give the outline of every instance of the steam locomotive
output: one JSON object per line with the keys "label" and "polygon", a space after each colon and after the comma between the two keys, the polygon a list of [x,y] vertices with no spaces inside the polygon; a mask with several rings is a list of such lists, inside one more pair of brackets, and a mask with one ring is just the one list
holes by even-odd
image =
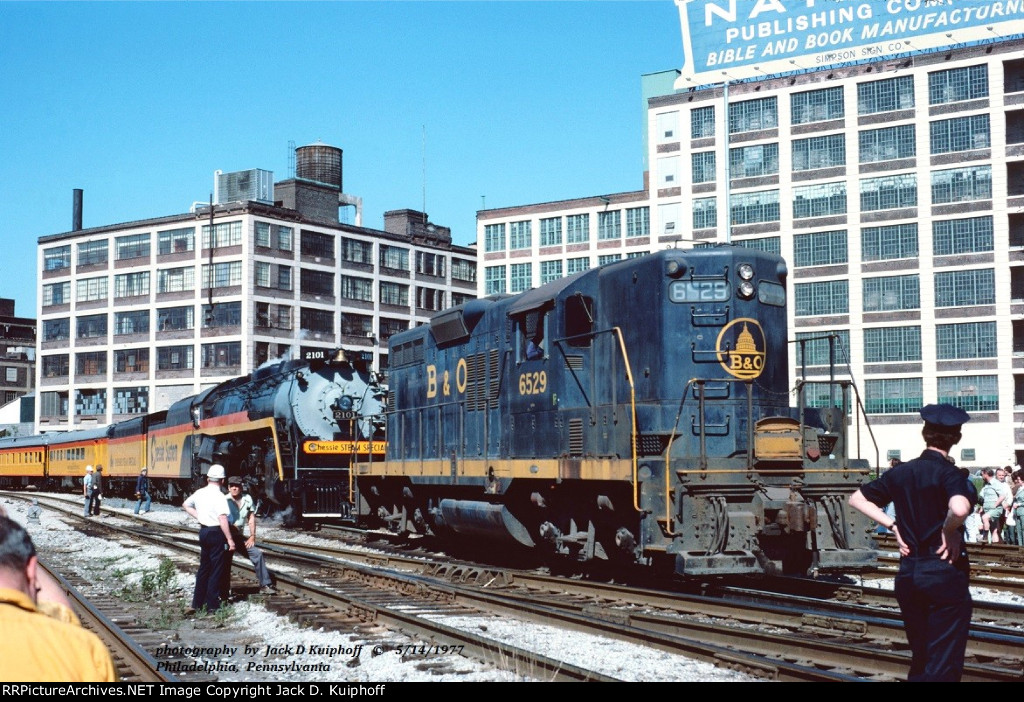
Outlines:
{"label": "steam locomotive", "polygon": [[343,354],[277,363],[180,401],[164,411],[92,431],[0,441],[0,483],[70,484],[87,463],[105,463],[108,477],[127,485],[143,463],[168,497],[192,488],[214,461],[249,480],[253,490],[311,520],[343,519],[408,534],[435,535],[467,543],[486,542],[589,562],[656,565],[684,576],[851,571],[875,563],[869,520],[845,503],[870,472],[866,461],[849,457],[847,435],[851,388],[847,382],[788,384],[786,265],[781,257],[738,246],[722,245],[690,250],[670,250],[600,266],[514,296],[491,296],[439,312],[426,324],[390,338],[388,387]]}

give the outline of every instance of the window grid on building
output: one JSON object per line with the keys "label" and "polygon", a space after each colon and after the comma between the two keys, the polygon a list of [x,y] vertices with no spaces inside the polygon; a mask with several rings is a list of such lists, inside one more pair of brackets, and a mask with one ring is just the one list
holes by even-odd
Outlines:
{"label": "window grid on building", "polygon": [[511,222],[509,228],[509,250],[528,249],[532,247],[532,221],[528,220]]}
{"label": "window grid on building", "polygon": [[409,250],[405,248],[381,244],[379,251],[379,262],[381,267],[394,270],[409,271]]}
{"label": "window grid on building", "polygon": [[43,320],[43,341],[55,341],[66,340],[70,338],[70,322],[69,318],[60,318],[60,319]]}
{"label": "window grid on building", "polygon": [[78,253],[77,264],[80,266],[106,264],[108,260],[108,254],[109,246],[107,240],[102,241],[84,242],[78,244]]}
{"label": "window grid on building", "polygon": [[770,143],[733,148],[729,151],[730,165],[730,179],[771,175],[779,173],[779,150],[778,143]]}
{"label": "window grid on building", "polygon": [[76,338],[81,339],[107,337],[107,327],[108,315],[104,313],[102,314],[80,316],[76,318]]}
{"label": "window grid on building", "polygon": [[911,275],[874,277],[862,279],[863,310],[867,312],[920,309],[920,283],[918,274]]}
{"label": "window grid on building", "polygon": [[195,308],[190,305],[187,306],[164,308],[157,309],[157,331],[178,331],[194,329],[194,322]]}
{"label": "window grid on building", "polygon": [[242,221],[233,221],[231,222],[214,223],[211,237],[211,225],[203,225],[201,229],[202,245],[203,249],[218,248],[241,245],[242,241]]}
{"label": "window grid on building", "polygon": [[150,271],[142,271],[138,272],[114,275],[115,287],[114,298],[119,298],[139,296],[148,296],[150,291]]}
{"label": "window grid on building", "polygon": [[551,261],[542,261],[540,264],[540,284],[543,285],[563,277],[563,264],[561,260],[555,260]]}
{"label": "window grid on building", "polygon": [[636,208],[626,208],[626,238],[646,237],[650,235],[650,220],[649,207],[645,206]]}
{"label": "window grid on building", "polygon": [[781,238],[777,236],[766,237],[743,239],[734,239],[733,243],[747,248],[777,255],[781,255]]}
{"label": "window grid on building", "polygon": [[916,137],[915,128],[913,124],[860,131],[858,136],[859,142],[859,163],[869,163],[914,157],[916,153]]}
{"label": "window grid on building", "polygon": [[44,270],[49,271],[60,270],[70,268],[71,262],[71,249],[70,245],[66,245],[48,249],[44,249]]}
{"label": "window grid on building", "polygon": [[936,337],[937,359],[942,360],[948,360],[982,358],[997,358],[997,337],[996,322],[990,321],[936,325]]}
{"label": "window grid on building", "polygon": [[716,155],[714,151],[691,153],[692,183],[714,182],[716,178]]}
{"label": "window grid on building", "polygon": [[598,240],[606,240],[621,239],[622,234],[621,229],[621,210],[606,211],[598,212]]}
{"label": "window grid on building", "polygon": [[849,363],[849,330],[821,330],[811,332],[797,332],[796,337],[796,362],[798,367],[807,366],[829,366],[831,361],[838,365]]}
{"label": "window grid on building", "polygon": [[553,217],[551,218],[544,218],[540,220],[540,246],[544,247],[553,246],[557,246],[562,244],[562,217]]}
{"label": "window grid on building", "polygon": [[941,272],[935,274],[935,306],[940,307],[970,306],[979,305],[990,305],[995,303],[994,269],[974,269],[957,271]]}
{"label": "window grid on building", "polygon": [[509,290],[512,293],[517,293],[525,291],[532,287],[532,263],[519,263],[510,265],[509,280],[510,285]]}
{"label": "window grid on building", "polygon": [[991,166],[973,166],[963,168],[951,169],[931,172],[931,180],[932,200],[934,204],[940,204],[985,199],[990,199],[992,195],[992,187]]}
{"label": "window grid on building", "polygon": [[304,256],[310,256],[316,258],[334,259],[334,255],[335,239],[334,235],[325,233],[307,230],[302,230],[300,234],[300,254]]}
{"label": "window grid on building", "polygon": [[862,246],[862,257],[863,261],[887,260],[905,258],[914,258],[918,256],[918,230],[916,222],[903,224],[863,228],[861,232]]}
{"label": "window grid on building", "polygon": [[810,316],[848,314],[849,310],[849,292],[847,279],[795,284],[795,316]]}
{"label": "window grid on building", "polygon": [[485,267],[485,291],[487,295],[502,294],[506,292],[506,266],[502,265],[498,266]]}
{"label": "window grid on building", "polygon": [[777,97],[768,97],[728,104],[729,134],[776,128],[778,124]]}
{"label": "window grid on building", "polygon": [[846,182],[834,182],[793,188],[793,217],[796,219],[844,214],[847,212]]}
{"label": "window grid on building", "polygon": [[568,244],[583,243],[588,243],[590,239],[590,232],[589,228],[590,214],[567,215],[566,220],[567,229],[566,234],[566,240]]}
{"label": "window grid on building", "polygon": [[930,122],[930,149],[932,154],[936,154],[965,151],[976,149],[986,149],[990,147],[990,120],[988,114],[979,114]]}
{"label": "window grid on building", "polygon": [[874,178],[861,179],[860,184],[860,207],[862,211],[875,211],[898,208],[913,207],[917,206],[917,181],[915,172]]}
{"label": "window grid on building", "polygon": [[702,198],[694,199],[693,204],[693,229],[709,229],[717,227],[717,207],[716,198]]}
{"label": "window grid on building", "polygon": [[190,252],[195,250],[195,231],[194,227],[187,227],[158,232],[158,254],[161,255]]}
{"label": "window grid on building", "polygon": [[933,105],[987,97],[989,93],[987,64],[957,68],[929,73],[929,104]]}
{"label": "window grid on building", "polygon": [[399,306],[409,306],[409,286],[407,285],[385,281],[381,281],[379,287],[381,304],[385,304]]}
{"label": "window grid on building", "polygon": [[70,282],[61,282],[63,283],[43,284],[43,298],[42,305],[46,306],[66,304],[70,303]]}
{"label": "window grid on building", "polygon": [[793,125],[843,118],[845,113],[843,87],[836,87],[791,94],[791,121]]}
{"label": "window grid on building", "polygon": [[214,287],[215,288],[241,285],[242,279],[242,261],[233,261],[220,263],[202,265],[201,274],[204,288]]}
{"label": "window grid on building", "polygon": [[909,109],[914,108],[914,81],[913,76],[908,75],[892,78],[861,83],[857,85],[858,101],[858,114],[862,115]]}
{"label": "window grid on building", "polygon": [[792,145],[792,171],[800,171],[841,166],[846,165],[845,135],[841,134],[830,135],[793,140]]}
{"label": "window grid on building", "polygon": [[451,276],[453,280],[476,283],[476,266],[475,262],[464,259],[454,258],[451,259]]}
{"label": "window grid on building", "polygon": [[794,239],[794,255],[795,265],[799,267],[839,264],[848,262],[847,235],[846,230],[835,230],[833,231],[819,232],[796,235]]}
{"label": "window grid on building", "polygon": [[157,293],[164,293],[181,292],[194,290],[195,286],[195,270],[193,266],[168,269],[162,269],[157,271]]}
{"label": "window grid on building", "polygon": [[994,240],[993,219],[991,215],[953,220],[941,220],[933,222],[933,251],[936,256],[994,251]]}
{"label": "window grid on building", "polygon": [[937,385],[937,402],[952,404],[968,412],[989,411],[995,411],[999,409],[997,376],[963,376],[939,377]]}
{"label": "window grid on building", "polygon": [[132,235],[120,236],[115,238],[115,260],[121,260],[139,258],[149,258],[150,254],[150,233],[141,233]]}
{"label": "window grid on building", "polygon": [[108,295],[108,280],[106,276],[83,279],[79,279],[76,283],[76,299],[78,302],[99,300],[106,299]]}
{"label": "window grid on building", "polygon": [[497,224],[485,225],[485,252],[505,251],[505,243],[506,225],[503,223]]}
{"label": "window grid on building", "polygon": [[865,363],[907,362],[920,361],[922,357],[921,344],[921,326],[904,326],[902,327],[890,327],[868,328],[863,331]]}
{"label": "window grid on building", "polygon": [[590,258],[585,256],[566,259],[566,274],[569,275],[588,270],[590,266]]}
{"label": "window grid on building", "polygon": [[372,265],[373,261],[373,246],[372,242],[358,240],[346,237],[342,237],[340,241],[340,256],[343,261],[368,265]]}
{"label": "window grid on building", "polygon": [[615,262],[622,260],[622,255],[623,254],[619,253],[612,254],[602,255],[598,257],[598,265],[600,266]]}
{"label": "window grid on building", "polygon": [[917,413],[923,405],[923,386],[921,378],[885,378],[865,381],[865,409],[868,414],[878,414]]}
{"label": "window grid on building", "polygon": [[148,309],[135,311],[115,312],[115,335],[144,334],[148,334],[150,329],[150,311]]}
{"label": "window grid on building", "polygon": [[691,111],[691,139],[715,137],[715,106],[699,107]]}
{"label": "window grid on building", "polygon": [[764,191],[734,194],[731,199],[732,223],[736,225],[775,221],[780,221],[779,190]]}

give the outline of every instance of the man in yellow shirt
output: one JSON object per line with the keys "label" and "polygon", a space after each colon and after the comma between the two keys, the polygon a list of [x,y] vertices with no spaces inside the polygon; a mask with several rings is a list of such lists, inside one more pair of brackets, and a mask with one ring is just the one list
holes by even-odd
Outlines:
{"label": "man in yellow shirt", "polygon": [[0,633],[0,682],[115,682],[117,677],[109,652],[97,636],[79,626],[46,616],[37,607],[38,592],[43,582],[37,569],[37,557],[31,540],[23,527],[5,516],[0,516]]}

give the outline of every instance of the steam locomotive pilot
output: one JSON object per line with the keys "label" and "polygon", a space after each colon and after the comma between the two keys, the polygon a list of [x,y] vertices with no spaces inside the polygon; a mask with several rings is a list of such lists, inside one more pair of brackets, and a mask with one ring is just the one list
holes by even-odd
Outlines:
{"label": "steam locomotive pilot", "polygon": [[[971,511],[974,497],[967,481],[948,456],[950,449],[961,440],[961,426],[971,418],[964,410],[948,404],[924,406],[920,413],[925,422],[922,434],[927,447],[919,458],[897,465],[850,496],[850,505],[894,532],[900,547],[900,567],[895,582],[895,593],[902,612],[912,658],[908,681],[959,681],[962,673],[972,609],[969,586],[969,563],[963,545],[963,524]],[[887,515],[881,507],[894,502],[898,521]]]}

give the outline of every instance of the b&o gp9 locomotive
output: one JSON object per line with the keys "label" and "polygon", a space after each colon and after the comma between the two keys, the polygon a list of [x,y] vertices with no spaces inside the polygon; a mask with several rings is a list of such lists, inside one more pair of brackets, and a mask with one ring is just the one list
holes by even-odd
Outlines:
{"label": "b&o gp9 locomotive", "polygon": [[869,521],[845,503],[869,472],[868,463],[848,457],[847,421],[851,387],[842,383],[814,397],[830,397],[826,407],[807,407],[804,382],[796,383],[794,408],[788,378],[786,265],[781,257],[738,246],[724,245],[690,250],[668,250],[578,273],[519,295],[484,298],[438,313],[428,324],[391,337],[386,457],[356,462],[354,499],[360,513],[402,532],[445,535],[462,540],[489,539],[585,561],[595,559],[666,566],[682,575],[805,573],[830,570],[855,570],[874,562]]}

